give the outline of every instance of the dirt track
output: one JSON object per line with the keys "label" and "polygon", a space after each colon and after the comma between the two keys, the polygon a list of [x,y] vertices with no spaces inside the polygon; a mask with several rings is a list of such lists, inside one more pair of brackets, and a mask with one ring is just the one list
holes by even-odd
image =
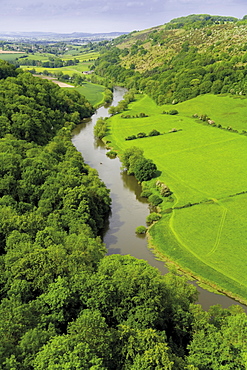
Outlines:
{"label": "dirt track", "polygon": [[53,77],[49,76],[35,75],[33,76],[38,77],[44,79],[50,80],[55,83],[59,85],[60,87],[64,87],[73,88],[74,86],[57,80]]}

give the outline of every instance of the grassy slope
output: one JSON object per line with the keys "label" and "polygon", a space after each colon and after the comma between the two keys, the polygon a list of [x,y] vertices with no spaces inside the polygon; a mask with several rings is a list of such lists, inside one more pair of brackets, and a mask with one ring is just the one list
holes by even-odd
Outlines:
{"label": "grassy slope", "polygon": [[[128,67],[134,62],[137,71],[143,72],[152,68],[163,65],[180,51],[183,44],[189,40],[191,46],[197,47],[199,53],[211,52],[211,49],[216,56],[222,53],[227,53],[229,59],[237,55],[240,57],[246,53],[246,50],[242,48],[246,41],[246,36],[247,24],[238,26],[236,23],[226,23],[224,24],[215,24],[209,27],[201,28],[193,30],[178,29],[164,30],[164,26],[161,26],[130,34],[129,34],[127,38],[117,45],[121,49],[126,47],[128,48],[136,42],[141,42],[143,47],[147,50],[147,54],[145,55],[138,53],[134,55],[128,55],[122,58],[122,66]],[[161,39],[164,41],[157,46],[157,44],[153,45],[149,34],[156,29],[156,30],[162,33]],[[211,32],[210,36],[207,35],[209,28]]]}
{"label": "grassy slope", "polygon": [[[174,202],[172,206],[177,207],[196,202],[201,203],[190,208],[177,209],[171,214],[163,217],[150,231],[153,243],[158,250],[187,269],[206,280],[214,282],[225,291],[231,292],[236,296],[247,297],[247,285],[245,277],[247,273],[247,269],[244,256],[247,233],[244,227],[244,222],[246,215],[247,194],[230,196],[247,190],[247,137],[198,122],[191,116],[195,113],[207,113],[214,120],[226,127],[230,125],[240,131],[247,128],[244,118],[247,107],[247,99],[245,99],[207,95],[176,105],[179,114],[175,116],[165,115],[161,112],[172,108],[167,106],[159,107],[150,99],[146,96],[131,104],[128,114],[132,115],[143,112],[150,116],[146,118],[123,119],[115,115],[111,120],[111,126],[107,140],[111,140],[113,146],[121,151],[133,145],[144,149],[145,156],[154,160],[161,172],[160,179],[168,185],[173,192]],[[125,137],[143,131],[148,134],[154,128],[165,134],[160,136],[129,141],[124,141]],[[182,130],[174,133],[168,133],[173,127]],[[171,207],[171,203],[165,203],[163,209]],[[206,105],[207,111],[203,110]]]}

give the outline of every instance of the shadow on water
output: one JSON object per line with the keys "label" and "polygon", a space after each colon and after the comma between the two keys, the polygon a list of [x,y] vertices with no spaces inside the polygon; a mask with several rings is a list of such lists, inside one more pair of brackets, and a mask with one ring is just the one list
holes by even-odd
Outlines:
{"label": "shadow on water", "polygon": [[[146,218],[149,213],[149,207],[146,199],[141,197],[141,187],[133,176],[128,176],[125,172],[121,172],[121,164],[118,158],[111,159],[106,156],[106,149],[104,143],[100,140],[95,140],[93,133],[93,127],[99,117],[108,117],[108,108],[104,107],[100,107],[92,117],[76,127],[73,133],[72,141],[76,148],[82,155],[86,163],[98,171],[99,176],[109,189],[112,201],[112,205],[111,214],[103,238],[105,244],[108,250],[108,255],[114,254],[131,255],[137,258],[146,260],[151,265],[159,269],[162,274],[169,272],[163,262],[156,259],[154,255],[147,247],[146,237],[135,235],[135,227],[142,225],[146,225]],[[198,302],[206,309],[215,304],[220,304],[226,308],[233,304],[238,304],[234,300],[222,295],[209,292],[197,286],[199,293],[199,298]],[[113,105],[116,105],[122,98],[126,90],[122,88],[116,88],[114,91],[114,98]],[[245,310],[247,309],[244,305]]]}

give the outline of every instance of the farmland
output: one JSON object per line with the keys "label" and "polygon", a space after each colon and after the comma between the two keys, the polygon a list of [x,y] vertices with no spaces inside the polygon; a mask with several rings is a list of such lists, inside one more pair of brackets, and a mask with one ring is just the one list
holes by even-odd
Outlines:
{"label": "farmland", "polygon": [[0,51],[0,59],[10,62],[11,62],[19,58],[19,57],[24,55],[24,53],[20,53],[10,52],[12,53]]}
{"label": "farmland", "polygon": [[19,60],[23,69],[27,70],[31,70],[35,69],[37,73],[42,73],[46,70],[48,73],[55,74],[61,72],[69,75],[70,76],[76,73],[80,73],[89,70],[92,65],[94,60],[98,58],[99,53],[95,52],[85,52],[79,53],[72,50],[69,54],[64,54],[59,56],[59,59],[64,62],[69,64],[69,61],[78,61],[73,65],[64,66],[57,68],[52,68],[52,67],[33,65],[35,66],[26,66],[27,62],[35,61],[33,62],[37,65],[39,61],[41,65],[42,64],[54,60],[55,60],[54,55],[46,53],[37,53],[33,55],[26,56],[26,57]]}
{"label": "farmland", "polygon": [[[158,253],[175,262],[185,270],[189,271],[203,281],[219,288],[223,291],[240,299],[247,296],[247,286],[245,277],[247,273],[247,268],[243,256],[245,254],[247,234],[244,224],[246,217],[247,193],[247,137],[241,133],[247,128],[245,120],[247,107],[247,100],[242,97],[205,95],[176,105],[177,115],[162,114],[175,106],[168,105],[158,106],[146,95],[140,97],[129,106],[129,110],[123,113],[132,117],[142,112],[149,116],[142,118],[123,118],[119,115],[113,116],[110,121],[109,134],[105,139],[111,141],[111,146],[118,150],[120,156],[124,149],[133,146],[143,148],[145,157],[153,160],[160,171],[159,180],[167,184],[173,193],[169,201],[163,201],[161,211],[163,215],[162,219],[150,228],[150,243]],[[154,129],[159,130],[162,135],[126,141],[126,137],[143,132],[147,134]],[[213,127],[207,123],[191,116],[195,115],[207,114],[218,126]],[[155,192],[154,180],[147,185]],[[167,210],[172,208],[172,212],[166,214]],[[228,130],[229,126],[238,131]],[[173,128],[177,132],[170,132]]]}
{"label": "farmland", "polygon": [[87,83],[83,83],[82,86],[81,86],[74,88],[87,98],[92,105],[98,105],[102,103],[103,101],[103,97],[104,87],[100,85],[89,83],[91,82],[85,82]]}

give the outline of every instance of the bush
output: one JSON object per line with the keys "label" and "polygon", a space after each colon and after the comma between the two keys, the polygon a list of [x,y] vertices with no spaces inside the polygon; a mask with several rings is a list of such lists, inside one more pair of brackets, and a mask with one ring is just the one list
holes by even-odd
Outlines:
{"label": "bush", "polygon": [[146,222],[149,224],[153,223],[154,221],[158,221],[161,217],[161,215],[155,212],[153,212],[149,214],[146,219]]}
{"label": "bush", "polygon": [[152,195],[152,192],[150,190],[146,189],[147,190],[143,190],[140,195],[141,195],[141,197],[147,198]]}
{"label": "bush", "polygon": [[140,159],[139,157],[134,166],[134,174],[136,178],[139,182],[151,180],[155,175],[157,168],[155,164],[154,164],[152,160],[141,157]]}
{"label": "bush", "polygon": [[100,139],[101,139],[106,135],[107,127],[107,122],[106,124],[107,118],[104,118],[100,117],[97,121],[94,127],[94,136]]}
{"label": "bush", "polygon": [[175,115],[179,113],[176,109],[173,109],[169,111],[168,114],[171,115]]}
{"label": "bush", "polygon": [[155,129],[153,129],[149,134],[149,136],[156,136],[160,135],[160,132]]}
{"label": "bush", "polygon": [[107,156],[110,158],[116,158],[117,154],[117,152],[113,150],[111,150],[107,152],[106,155]]}
{"label": "bush", "polygon": [[137,134],[137,138],[143,138],[147,136],[146,133],[142,132],[141,132]]}
{"label": "bush", "polygon": [[147,230],[148,229],[144,226],[139,226],[135,229],[135,233],[138,234],[145,234]]}
{"label": "bush", "polygon": [[126,142],[128,140],[133,140],[137,139],[136,135],[132,135],[125,138]]}
{"label": "bush", "polygon": [[161,204],[163,200],[157,195],[153,194],[154,195],[149,196],[148,200],[152,205],[156,206],[160,204],[160,202]]}

